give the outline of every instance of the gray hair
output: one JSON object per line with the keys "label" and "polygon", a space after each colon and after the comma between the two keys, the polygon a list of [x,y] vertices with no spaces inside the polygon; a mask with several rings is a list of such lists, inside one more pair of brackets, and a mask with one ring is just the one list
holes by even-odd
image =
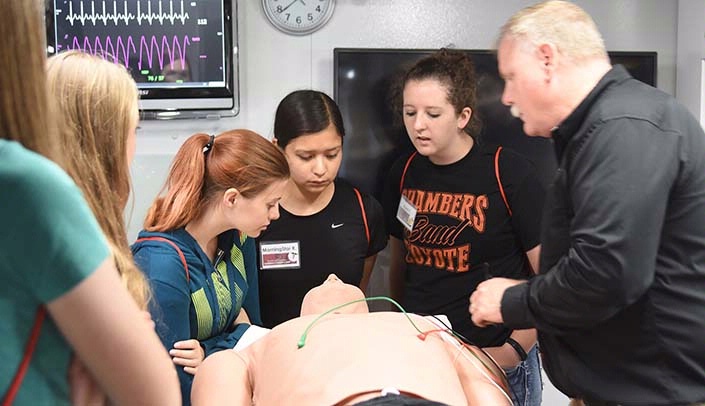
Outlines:
{"label": "gray hair", "polygon": [[603,39],[596,25],[590,15],[581,8],[571,2],[560,0],[550,0],[524,8],[512,16],[501,29],[497,45],[505,38],[509,37],[523,40],[535,46],[546,43],[553,44],[566,59],[574,63],[593,58],[608,58]]}

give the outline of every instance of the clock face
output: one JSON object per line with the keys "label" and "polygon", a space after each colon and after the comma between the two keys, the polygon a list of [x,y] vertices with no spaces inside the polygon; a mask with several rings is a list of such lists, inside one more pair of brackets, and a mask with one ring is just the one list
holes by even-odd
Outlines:
{"label": "clock face", "polygon": [[305,35],[313,32],[319,29],[329,20],[332,15],[334,7],[334,0],[262,0],[262,5],[266,16],[273,25],[280,30],[286,33],[294,35]]}

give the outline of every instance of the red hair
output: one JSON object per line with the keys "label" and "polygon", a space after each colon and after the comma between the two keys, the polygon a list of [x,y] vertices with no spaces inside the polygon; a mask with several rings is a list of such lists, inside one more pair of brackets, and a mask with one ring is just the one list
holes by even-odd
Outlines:
{"label": "red hair", "polygon": [[244,198],[252,198],[268,187],[273,181],[289,179],[288,163],[280,149],[258,134],[248,130],[241,129],[224,132],[215,137],[209,151],[203,152],[212,137],[203,133],[194,134],[186,140],[177,153],[172,164],[166,183],[161,192],[150,207],[144,223],[144,228],[148,231],[162,232],[182,227],[201,215],[220,194],[230,188],[236,188]]}

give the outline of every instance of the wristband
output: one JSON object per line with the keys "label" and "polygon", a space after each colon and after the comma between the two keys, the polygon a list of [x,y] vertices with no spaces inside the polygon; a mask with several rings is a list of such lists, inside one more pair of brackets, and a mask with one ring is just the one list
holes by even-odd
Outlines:
{"label": "wristband", "polygon": [[522,362],[526,360],[528,356],[526,352],[523,348],[517,341],[510,337],[506,338],[506,343],[513,347],[515,351],[519,357]]}

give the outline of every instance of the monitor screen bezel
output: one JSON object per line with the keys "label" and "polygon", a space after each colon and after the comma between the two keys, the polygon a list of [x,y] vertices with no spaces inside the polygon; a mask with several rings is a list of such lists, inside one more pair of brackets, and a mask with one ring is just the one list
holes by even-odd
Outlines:
{"label": "monitor screen bezel", "polygon": [[[346,127],[346,139],[344,143],[344,152],[339,175],[374,196],[380,199],[384,175],[397,157],[411,151],[411,146],[405,131],[400,123],[390,123],[389,114],[394,114],[386,102],[383,109],[373,100],[357,101],[365,106],[361,108],[351,108],[353,97],[351,93],[342,94],[340,87],[344,77],[354,66],[341,66],[341,62],[356,54],[363,54],[367,59],[378,53],[386,58],[379,62],[384,73],[375,76],[375,80],[388,77],[389,70],[400,73],[399,68],[409,66],[393,65],[387,58],[398,55],[402,60],[404,55],[432,54],[436,49],[380,48],[334,48],[333,56],[334,98],[339,105]],[[539,137],[528,137],[523,134],[521,121],[512,117],[507,106],[502,106],[496,91],[491,91],[492,99],[478,100],[477,111],[484,124],[480,134],[483,140],[487,134],[489,141],[506,145],[527,156],[536,166],[541,182],[547,185],[551,181],[556,164],[551,140]],[[642,58],[650,65],[652,77],[641,78],[648,84],[656,86],[657,64],[657,53],[650,51],[608,51],[609,56]],[[490,76],[497,78],[478,84],[478,97],[480,87],[491,88],[495,81],[501,81],[495,66],[483,65],[485,73],[495,72]],[[486,62],[488,56],[494,57],[496,51],[485,49],[456,49],[480,57]],[[360,84],[356,86],[357,92],[365,92],[370,86]],[[365,117],[371,117],[369,121],[360,120],[361,114]],[[476,71],[482,71],[476,61]],[[376,99],[383,99],[377,94],[373,94]],[[501,126],[501,131],[491,131]],[[380,119],[380,114],[386,118]]]}
{"label": "monitor screen bezel", "polygon": [[[151,87],[147,88],[139,87],[140,98],[139,103],[140,115],[142,119],[186,119],[232,117],[240,113],[239,74],[239,64],[237,14],[237,1],[227,0],[222,0],[223,14],[223,47],[225,78],[225,84],[221,87],[170,87],[166,85],[161,88]],[[45,9],[45,23],[47,47],[47,55],[51,57],[56,51],[56,40],[55,36],[56,20],[56,14],[55,3],[60,0],[46,0]]]}

